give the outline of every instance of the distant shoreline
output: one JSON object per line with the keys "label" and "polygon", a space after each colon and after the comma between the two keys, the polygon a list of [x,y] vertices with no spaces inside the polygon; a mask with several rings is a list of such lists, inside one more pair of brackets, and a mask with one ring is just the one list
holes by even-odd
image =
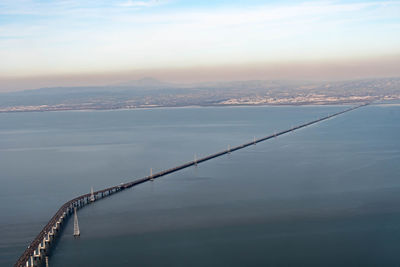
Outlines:
{"label": "distant shoreline", "polygon": [[400,77],[396,78],[386,78],[314,83],[306,82],[294,82],[260,80],[250,81],[239,81],[193,85],[189,87],[168,84],[152,79],[138,82],[128,86],[61,87],[44,88],[16,93],[2,94],[0,98],[0,113],[60,111],[78,111],[134,109],[175,108],[196,106],[201,107],[228,107],[251,106],[295,106],[326,105],[350,105],[355,104],[400,101]]}
{"label": "distant shoreline", "polygon": [[[290,103],[284,104],[230,104],[208,105],[194,105],[172,106],[154,106],[148,107],[144,106],[136,107],[131,107],[109,108],[56,108],[36,109],[14,110],[0,110],[0,113],[17,113],[40,112],[48,112],[71,111],[83,111],[87,112],[94,111],[101,111],[124,110],[138,110],[161,109],[186,108],[197,108],[220,107],[222,108],[227,107],[286,107],[291,107],[289,106],[297,107],[302,106],[306,107],[317,106],[335,106],[354,105],[362,103],[366,103],[365,102],[351,102],[329,103],[310,103],[288,104]],[[377,103],[375,104],[388,105],[400,105],[400,104],[387,103]]]}

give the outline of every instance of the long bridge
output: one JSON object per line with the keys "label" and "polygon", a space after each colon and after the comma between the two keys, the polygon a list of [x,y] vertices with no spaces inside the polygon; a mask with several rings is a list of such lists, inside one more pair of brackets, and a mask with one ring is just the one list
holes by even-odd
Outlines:
{"label": "long bridge", "polygon": [[106,197],[118,192],[155,179],[201,163],[250,146],[291,132],[331,118],[367,105],[369,104],[367,103],[353,107],[306,123],[257,139],[251,141],[234,147],[229,147],[225,150],[200,158],[166,170],[153,174],[151,170],[150,175],[133,181],[86,194],[77,197],[63,204],[59,209],[30,244],[14,265],[14,267],[32,267],[41,266],[53,242],[57,237],[67,219],[73,214],[75,208],[79,209],[93,202],[97,199]]}

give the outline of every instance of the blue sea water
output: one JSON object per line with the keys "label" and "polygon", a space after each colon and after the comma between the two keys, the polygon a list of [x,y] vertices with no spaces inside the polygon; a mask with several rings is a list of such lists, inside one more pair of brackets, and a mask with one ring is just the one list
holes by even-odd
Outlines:
{"label": "blue sea water", "polygon": [[[279,137],[135,187],[85,207],[78,212],[81,236],[78,240],[72,236],[72,221],[68,222],[49,259],[50,266],[345,266],[397,266],[400,261],[400,140],[400,105],[371,105],[283,136]],[[11,266],[56,210],[66,201],[80,194],[87,193],[92,185],[95,190],[146,176],[152,167],[154,172],[192,160],[195,154],[199,157],[266,135],[345,109],[345,106],[308,106],[304,107],[266,107],[186,108],[77,112],[13,113],[0,114],[0,202],[0,266]]]}

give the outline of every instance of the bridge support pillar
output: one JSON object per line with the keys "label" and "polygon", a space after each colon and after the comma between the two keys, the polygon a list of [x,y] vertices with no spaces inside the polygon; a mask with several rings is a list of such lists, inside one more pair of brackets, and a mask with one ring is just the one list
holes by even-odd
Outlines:
{"label": "bridge support pillar", "polygon": [[51,241],[49,233],[47,233],[44,239],[44,243],[46,248],[49,246]]}
{"label": "bridge support pillar", "polygon": [[47,249],[45,239],[45,237],[39,245],[40,254],[45,255],[46,253],[46,247]]}

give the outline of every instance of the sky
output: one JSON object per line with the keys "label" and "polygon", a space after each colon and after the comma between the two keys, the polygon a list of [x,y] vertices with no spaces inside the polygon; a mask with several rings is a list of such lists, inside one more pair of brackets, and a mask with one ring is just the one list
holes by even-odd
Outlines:
{"label": "sky", "polygon": [[355,78],[400,76],[400,1],[307,1],[215,0],[209,1],[171,0],[0,0],[0,92],[51,86],[58,86],[110,84],[149,76],[167,81],[188,82],[219,80],[276,79],[351,79]]}

